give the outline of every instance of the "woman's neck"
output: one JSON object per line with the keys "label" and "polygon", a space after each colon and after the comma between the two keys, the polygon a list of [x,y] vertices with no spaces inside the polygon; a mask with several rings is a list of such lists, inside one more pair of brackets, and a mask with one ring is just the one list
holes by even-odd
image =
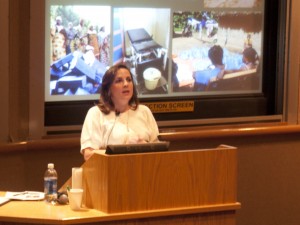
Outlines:
{"label": "woman's neck", "polygon": [[121,113],[125,112],[130,108],[128,104],[124,105],[121,105],[115,106],[115,111],[117,111]]}

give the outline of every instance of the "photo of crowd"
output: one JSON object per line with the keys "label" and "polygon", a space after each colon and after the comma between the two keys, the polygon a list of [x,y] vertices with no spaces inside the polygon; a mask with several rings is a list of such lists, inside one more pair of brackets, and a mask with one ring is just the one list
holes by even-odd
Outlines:
{"label": "photo of crowd", "polygon": [[99,93],[102,77],[107,68],[110,64],[110,7],[98,7],[97,12],[107,16],[97,18],[97,16],[91,17],[87,17],[91,10],[91,6],[82,6],[79,10],[75,7],[51,6],[50,31],[50,81],[50,95],[83,95]]}

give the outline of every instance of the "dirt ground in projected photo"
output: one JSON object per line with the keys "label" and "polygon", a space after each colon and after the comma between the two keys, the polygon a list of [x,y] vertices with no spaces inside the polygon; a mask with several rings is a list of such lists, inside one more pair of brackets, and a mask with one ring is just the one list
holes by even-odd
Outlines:
{"label": "dirt ground in projected photo", "polygon": [[[229,51],[239,53],[241,54],[244,48],[245,33],[241,30],[231,30],[220,28],[218,31],[218,35],[216,44],[220,45],[222,47],[226,47]],[[194,32],[192,37],[185,37],[173,38],[172,45],[172,55],[174,56],[178,55],[183,51],[197,47],[209,47],[215,44],[213,39],[205,37],[205,34],[200,38],[198,33]],[[252,46],[260,56],[261,50],[261,33],[252,34]]]}
{"label": "dirt ground in projected photo", "polygon": [[209,8],[218,7],[236,8],[248,8],[257,7],[261,6],[262,0],[204,0],[204,6]]}

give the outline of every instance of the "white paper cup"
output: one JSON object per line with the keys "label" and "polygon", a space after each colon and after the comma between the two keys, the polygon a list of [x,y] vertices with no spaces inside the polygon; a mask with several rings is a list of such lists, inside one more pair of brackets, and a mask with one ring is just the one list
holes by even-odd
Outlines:
{"label": "white paper cup", "polygon": [[79,210],[81,209],[83,193],[83,189],[73,189],[73,188],[68,191],[69,204],[71,209],[77,211],[75,210]]}

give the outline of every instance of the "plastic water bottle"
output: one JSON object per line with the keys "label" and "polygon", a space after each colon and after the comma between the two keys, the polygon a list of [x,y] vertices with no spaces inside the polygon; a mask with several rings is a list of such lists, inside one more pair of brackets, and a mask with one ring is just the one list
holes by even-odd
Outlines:
{"label": "plastic water bottle", "polygon": [[54,168],[54,164],[49,162],[48,167],[44,175],[44,187],[45,201],[49,203],[55,203],[57,199],[57,173],[55,169]]}

